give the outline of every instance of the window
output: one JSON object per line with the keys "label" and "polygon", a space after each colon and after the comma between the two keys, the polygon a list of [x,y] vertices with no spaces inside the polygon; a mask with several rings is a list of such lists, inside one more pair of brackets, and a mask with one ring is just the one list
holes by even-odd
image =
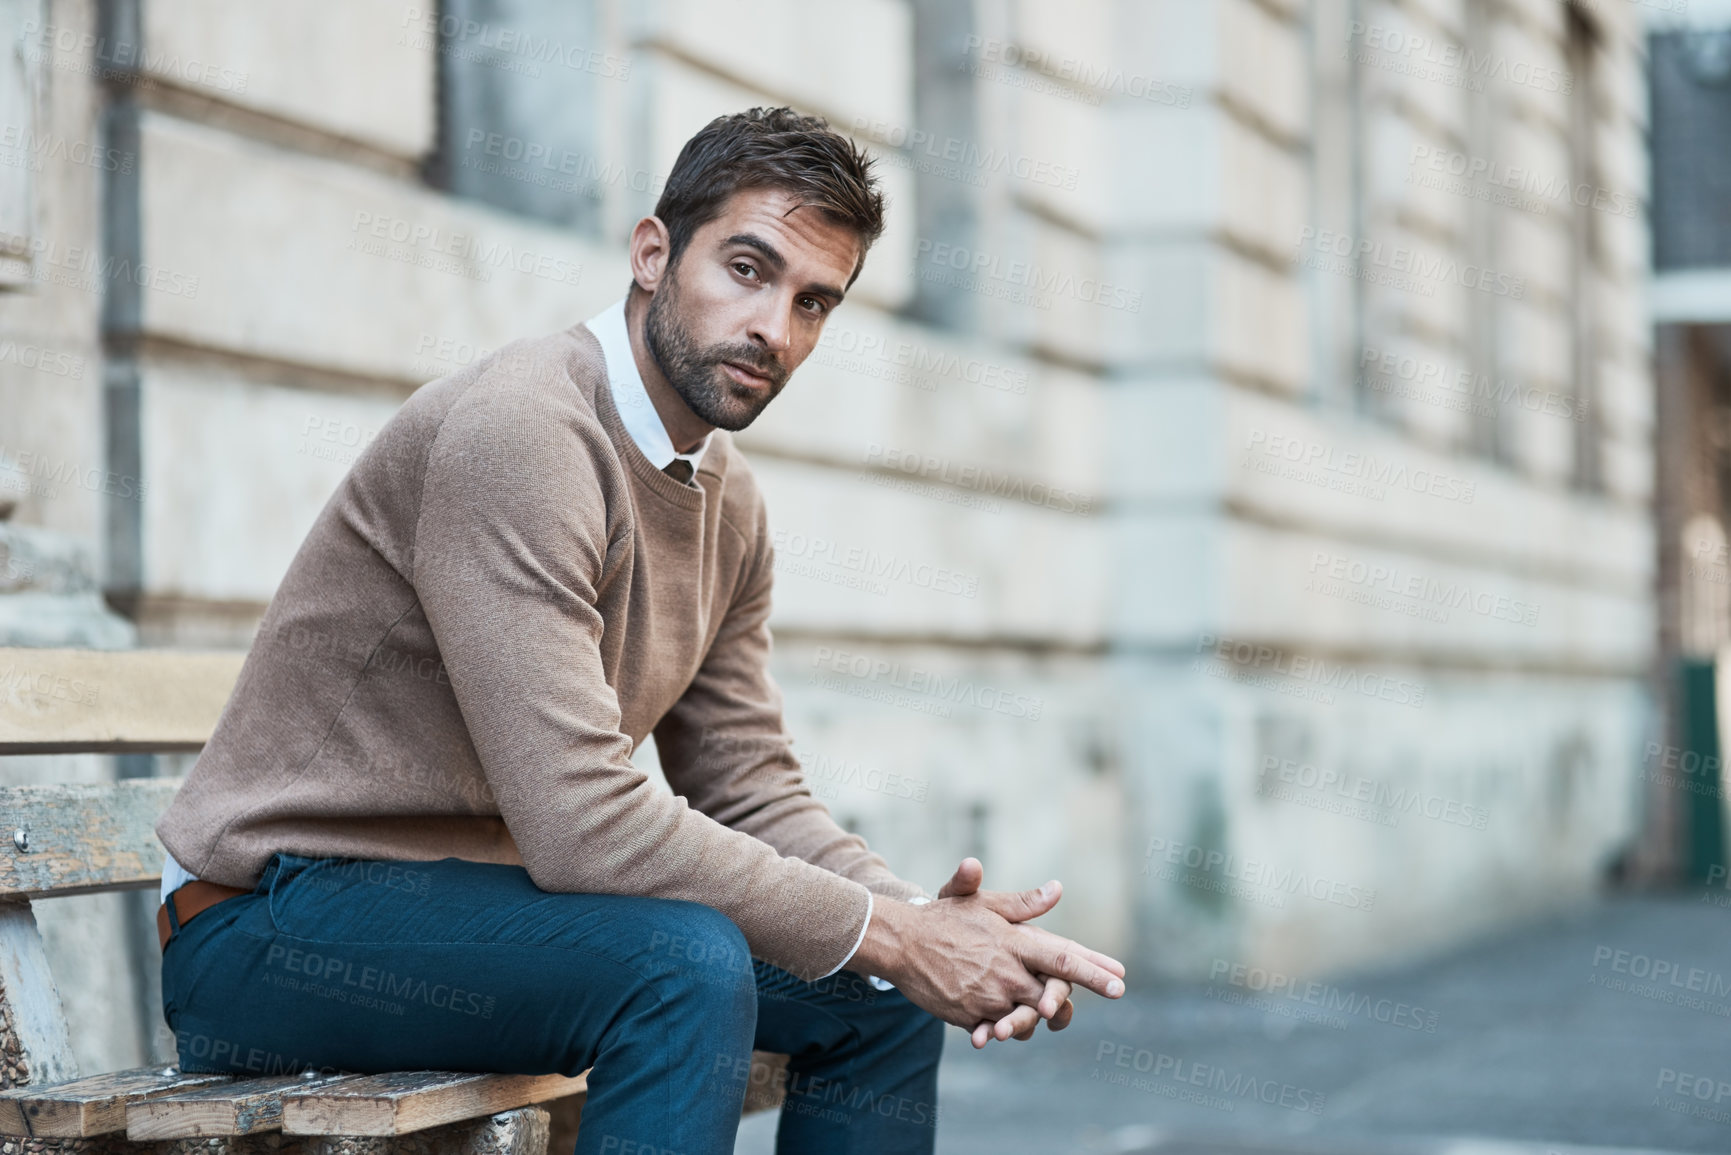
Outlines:
{"label": "window", "polygon": [[541,221],[599,236],[607,190],[618,173],[601,159],[597,86],[624,78],[625,62],[601,49],[593,0],[445,0],[439,11],[438,46],[440,122],[438,146],[428,175],[431,182],[456,194]]}

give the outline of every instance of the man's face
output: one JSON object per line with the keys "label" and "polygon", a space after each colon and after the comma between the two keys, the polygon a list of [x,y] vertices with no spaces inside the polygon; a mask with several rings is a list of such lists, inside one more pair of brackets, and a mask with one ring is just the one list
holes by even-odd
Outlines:
{"label": "man's face", "polygon": [[861,250],[856,234],[780,190],[746,189],[734,194],[719,217],[697,229],[675,267],[669,268],[651,298],[645,322],[645,340],[664,376],[696,415],[709,424],[732,432],[749,426],[814,348],[828,314],[839,304]]}

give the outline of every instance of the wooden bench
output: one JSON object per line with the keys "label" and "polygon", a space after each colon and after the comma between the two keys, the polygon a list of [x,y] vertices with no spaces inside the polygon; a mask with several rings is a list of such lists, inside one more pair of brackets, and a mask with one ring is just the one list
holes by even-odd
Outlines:
{"label": "wooden bench", "polygon": [[[171,1065],[80,1077],[70,1049],[68,1027],[31,906],[33,899],[159,887],[163,851],[153,827],[181,783],[177,778],[132,778],[113,783],[0,787],[0,1135],[9,1154],[61,1151],[104,1155],[152,1148],[159,1155],[366,1155],[547,1155],[551,1119],[545,1104],[558,1102],[560,1150],[570,1150],[586,1078],[418,1071],[383,1074],[275,1073],[261,1079],[184,1073]],[[195,752],[207,740],[232,689],[244,655],[156,651],[0,650],[0,755]],[[756,1056],[747,1111],[779,1105],[778,1080],[757,1077],[782,1057]]]}

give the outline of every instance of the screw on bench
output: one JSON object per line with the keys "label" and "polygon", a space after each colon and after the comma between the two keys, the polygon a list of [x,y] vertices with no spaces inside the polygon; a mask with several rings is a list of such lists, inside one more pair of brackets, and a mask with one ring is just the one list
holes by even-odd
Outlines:
{"label": "screw on bench", "polygon": [[14,831],[12,838],[15,848],[20,852],[27,852],[29,849],[29,838],[27,830],[23,828],[19,828]]}

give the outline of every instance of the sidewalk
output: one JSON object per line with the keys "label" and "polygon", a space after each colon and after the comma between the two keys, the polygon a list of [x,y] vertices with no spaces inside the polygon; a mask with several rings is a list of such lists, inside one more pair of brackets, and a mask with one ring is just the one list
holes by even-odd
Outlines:
{"label": "sidewalk", "polygon": [[[1731,1151],[1731,909],[1682,898],[1619,898],[1551,924],[1521,930],[1413,970],[1365,979],[1342,978],[1304,999],[1256,993],[1227,983],[1133,992],[1116,1005],[1088,996],[1069,1031],[973,1052],[960,1031],[951,1031],[941,1078],[941,1155],[1153,1153],[1164,1155],[1312,1152],[1484,1155],[1581,1150]],[[739,1155],[772,1152],[773,1117],[754,1116],[741,1128]]]}

